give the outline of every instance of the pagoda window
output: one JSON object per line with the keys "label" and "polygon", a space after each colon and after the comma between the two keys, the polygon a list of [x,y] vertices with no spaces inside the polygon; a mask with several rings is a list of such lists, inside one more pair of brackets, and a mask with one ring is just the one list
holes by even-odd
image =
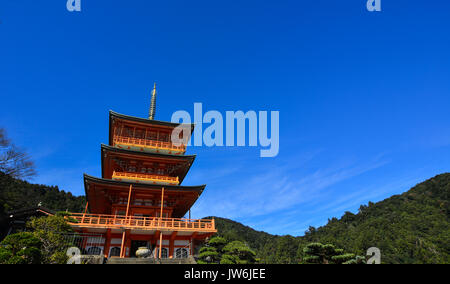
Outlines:
{"label": "pagoda window", "polygon": [[160,139],[159,140],[163,142],[169,142],[169,135],[166,133],[160,133],[160,137],[159,137]]}
{"label": "pagoda window", "polygon": [[177,248],[175,253],[175,257],[178,258],[188,258],[188,249],[184,248]]}
{"label": "pagoda window", "polygon": [[148,206],[153,206],[153,200],[145,200],[144,202],[145,204],[143,205]]}
{"label": "pagoda window", "polygon": [[[166,248],[162,248],[161,251],[161,258],[168,258],[168,249]],[[160,248],[156,249],[156,255],[159,255],[159,249]]]}
{"label": "pagoda window", "polygon": [[162,248],[161,253],[161,258],[168,258],[168,249],[166,248]]}
{"label": "pagoda window", "polygon": [[126,135],[125,132],[126,131],[125,128],[126,130],[125,126],[121,125],[120,130],[119,136],[120,135],[121,136],[125,136]]}
{"label": "pagoda window", "polygon": [[126,168],[126,162],[123,160],[121,160],[117,159],[116,161],[119,167],[123,168],[121,169]]}
{"label": "pagoda window", "polygon": [[171,173],[175,171],[175,166],[171,165],[167,167],[167,173]]}
{"label": "pagoda window", "polygon": [[150,131],[148,134],[147,138],[150,140],[157,140],[157,132],[155,131]]}
{"label": "pagoda window", "polygon": [[127,127],[124,127],[123,131],[123,135],[127,137],[133,137],[133,135],[134,129],[130,127],[126,126]]}
{"label": "pagoda window", "polygon": [[87,252],[88,255],[100,255],[102,251],[99,247],[90,247]]}
{"label": "pagoda window", "polygon": [[120,256],[120,247],[112,247],[110,250],[109,257],[116,257]]}
{"label": "pagoda window", "polygon": [[114,134],[117,136],[120,136],[122,132],[122,129],[124,128],[120,127],[116,127],[115,130]]}
{"label": "pagoda window", "polygon": [[133,204],[137,206],[141,206],[144,205],[144,201],[141,199],[136,199]]}
{"label": "pagoda window", "polygon": [[135,137],[136,138],[142,139],[144,138],[145,130],[137,129],[136,128]]}

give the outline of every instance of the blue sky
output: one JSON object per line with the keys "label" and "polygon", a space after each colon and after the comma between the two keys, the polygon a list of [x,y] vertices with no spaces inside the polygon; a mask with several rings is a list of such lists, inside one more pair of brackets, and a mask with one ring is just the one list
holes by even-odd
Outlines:
{"label": "blue sky", "polygon": [[364,0],[268,1],[214,1],[82,0],[82,13],[70,13],[65,9],[66,1],[0,0],[0,126],[5,127],[14,142],[32,154],[39,174],[32,182],[54,185],[78,195],[83,194],[82,173],[100,176],[100,143],[108,143],[108,110],[141,117],[147,117],[150,92],[155,80],[158,85],[157,120],[169,120],[175,110],[186,110],[193,113],[193,102],[202,102],[204,111],[280,110],[280,154],[275,158],[259,158],[259,148],[249,147],[220,148],[190,147],[189,153],[199,155],[183,184],[208,184],[206,190],[192,210],[193,218],[214,215],[230,218],[268,233],[302,235],[309,225],[318,226],[326,224],[328,218],[339,217],[346,211],[356,212],[360,205],[378,201],[407,190],[413,185],[437,174],[450,171],[450,22],[448,1],[382,1],[382,13],[368,13]]}

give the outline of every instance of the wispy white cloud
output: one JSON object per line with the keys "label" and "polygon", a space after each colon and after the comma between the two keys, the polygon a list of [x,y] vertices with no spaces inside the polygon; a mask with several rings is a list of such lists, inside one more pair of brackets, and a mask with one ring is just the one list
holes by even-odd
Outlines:
{"label": "wispy white cloud", "polygon": [[333,213],[346,211],[354,209],[354,208],[370,201],[374,202],[383,197],[387,195],[398,194],[403,192],[411,188],[415,184],[420,180],[416,177],[408,176],[395,181],[379,185],[374,186],[374,185],[367,187],[362,185],[361,189],[330,202],[323,206],[308,213],[318,213],[322,212]]}
{"label": "wispy white cloud", "polygon": [[[206,193],[194,208],[195,214],[200,216],[209,215],[215,215],[233,219],[258,217],[263,217],[281,211],[285,212],[293,209],[297,206],[307,203],[317,202],[321,197],[321,191],[331,186],[343,181],[383,166],[388,162],[377,157],[376,159],[362,164],[353,164],[345,163],[335,165],[326,169],[320,169],[299,178],[300,174],[291,171],[289,166],[298,167],[298,161],[294,160],[289,163],[285,163],[281,166],[273,165],[264,169],[259,169],[258,173],[250,176],[243,183],[241,178],[239,184],[231,184],[232,177],[228,176],[222,184],[217,184],[221,187],[216,189],[211,193]],[[227,185],[225,189],[223,185]]]}

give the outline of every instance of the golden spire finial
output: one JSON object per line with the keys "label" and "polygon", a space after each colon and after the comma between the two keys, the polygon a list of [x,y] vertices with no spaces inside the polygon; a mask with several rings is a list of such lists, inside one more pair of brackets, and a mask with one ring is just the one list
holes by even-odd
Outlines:
{"label": "golden spire finial", "polygon": [[156,104],[156,93],[157,95],[156,88],[156,83],[155,81],[154,86],[152,93],[151,99],[151,103],[149,111],[149,118],[150,120],[154,120]]}

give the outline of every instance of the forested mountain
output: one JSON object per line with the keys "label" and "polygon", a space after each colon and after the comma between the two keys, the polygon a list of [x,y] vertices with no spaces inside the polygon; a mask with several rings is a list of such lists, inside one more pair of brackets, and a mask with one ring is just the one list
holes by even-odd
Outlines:
{"label": "forested mountain", "polygon": [[84,196],[78,197],[74,196],[69,192],[63,191],[54,186],[38,185],[10,177],[10,176],[0,172],[0,237],[5,227],[5,223],[6,212],[14,210],[36,207],[40,203],[46,208],[51,210],[58,211],[83,212],[85,205],[85,200]]}
{"label": "forested mountain", "polygon": [[[340,219],[334,218],[329,220],[325,226],[318,228],[311,227],[302,237],[284,236],[278,236],[258,231],[231,220],[215,217],[219,235],[224,237],[230,241],[237,240],[243,241],[255,251],[261,263],[298,263],[303,256],[303,247],[312,242],[329,243],[348,252],[363,256],[369,247],[378,247],[381,251],[382,263],[450,263],[450,228],[449,224],[450,206],[449,200],[450,194],[450,174],[443,174],[419,184],[403,194],[393,196],[380,202],[361,206],[357,215],[347,211]],[[85,197],[75,197],[71,193],[62,191],[55,187],[31,184],[27,182],[15,179],[0,172],[0,219],[5,220],[5,212],[12,210],[36,206],[41,202],[43,206],[51,210],[60,211],[82,212],[85,205]]]}
{"label": "forested mountain", "polygon": [[284,236],[274,236],[263,232],[259,232],[233,221],[216,217],[215,216],[219,234],[230,240],[240,240],[245,242],[257,252],[257,256],[263,263],[298,263],[303,256],[303,247],[310,242],[330,243],[349,252],[364,256],[368,247],[378,247],[381,251],[382,263],[450,263],[450,229],[449,220],[450,208],[449,204],[450,190],[450,174],[443,174],[419,184],[403,194],[393,196],[383,201],[361,206],[357,215],[347,211],[340,219],[334,218],[328,221],[326,225],[317,229],[312,227],[302,237]]}

